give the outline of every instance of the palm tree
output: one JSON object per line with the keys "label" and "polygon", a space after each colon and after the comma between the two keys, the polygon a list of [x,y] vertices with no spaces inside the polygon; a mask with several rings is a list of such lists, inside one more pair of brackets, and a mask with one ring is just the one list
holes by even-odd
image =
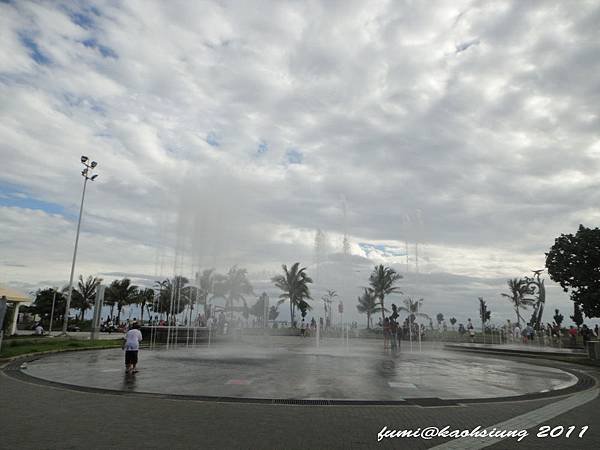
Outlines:
{"label": "palm tree", "polygon": [[141,309],[141,315],[140,320],[143,324],[144,314],[144,308],[147,307],[148,309],[148,314],[151,318],[150,309],[153,302],[155,293],[153,289],[149,288],[141,289],[138,290],[135,303],[139,304]]}
{"label": "palm tree", "polygon": [[123,306],[137,302],[136,301],[138,287],[131,284],[131,280],[127,278],[120,280],[114,280],[109,287],[107,291],[108,296],[113,305],[117,305],[117,317],[116,321],[118,324],[120,320],[120,316]]}
{"label": "palm tree", "polygon": [[279,314],[278,307],[278,305],[272,305],[274,306],[270,306],[268,314],[268,320],[271,321],[275,321],[277,318]]}
{"label": "palm tree", "polygon": [[375,267],[369,278],[369,282],[374,294],[374,296],[380,300],[382,317],[382,322],[385,318],[384,296],[394,293],[398,293],[402,294],[398,287],[394,286],[395,283],[403,277],[390,267],[380,265]]}
{"label": "palm tree", "polygon": [[327,294],[322,297],[322,298],[324,305],[324,309],[327,319],[328,317],[330,322],[332,318],[331,313],[332,313],[331,304],[333,303],[333,299],[338,296],[335,290],[327,290]]}
{"label": "palm tree", "polygon": [[453,332],[454,331],[454,327],[457,321],[458,320],[454,317],[453,317],[449,319],[451,320],[450,321],[452,328]]}
{"label": "palm tree", "polygon": [[85,310],[90,309],[93,303],[98,285],[102,282],[101,278],[89,276],[84,280],[82,275],[80,274],[77,288],[73,292],[73,296],[72,307],[80,309],[80,316],[79,320],[83,320]]}
{"label": "palm tree", "polygon": [[214,286],[215,276],[214,269],[205,269],[201,275],[196,274],[196,283],[198,287],[199,302],[204,305],[204,315],[208,320],[209,302],[209,297],[213,294],[214,290]]}
{"label": "palm tree", "polygon": [[424,299],[422,298],[418,300],[414,300],[413,301],[411,297],[407,297],[403,302],[405,306],[402,306],[397,309],[400,311],[406,311],[409,315],[409,321],[411,325],[412,325],[417,317],[421,317],[426,319],[431,320],[427,314],[420,312],[424,301]]}
{"label": "palm tree", "polygon": [[530,298],[524,297],[532,292],[526,280],[514,278],[507,281],[510,293],[502,293],[501,295],[509,299],[515,310],[519,326],[521,325],[521,319],[520,310],[525,309],[535,303],[535,300]]}
{"label": "palm tree", "polygon": [[367,329],[370,329],[372,319],[370,317],[380,311],[381,307],[380,303],[377,302],[377,299],[372,289],[368,288],[364,288],[364,291],[362,295],[358,297],[358,302],[357,309],[359,313],[365,313],[367,316]]}
{"label": "palm tree", "polygon": [[177,315],[183,311],[188,300],[183,290],[185,286],[189,281],[186,277],[180,276],[175,276],[172,280],[168,279],[157,283],[162,288],[159,295],[158,308],[160,313],[166,313],[167,319],[167,323],[172,315]]}
{"label": "palm tree", "polygon": [[312,307],[305,301],[307,300],[302,299],[298,304],[298,309],[300,310],[303,323],[309,309],[310,310],[312,310]]}
{"label": "palm tree", "polygon": [[290,307],[290,315],[292,327],[295,325],[294,318],[295,309],[301,305],[307,299],[311,299],[310,292],[308,285],[314,281],[306,274],[306,268],[299,269],[299,261],[291,267],[289,271],[286,265],[282,265],[284,275],[278,275],[272,278],[273,284],[284,292],[279,297],[278,305],[289,299]]}
{"label": "palm tree", "polygon": [[242,300],[244,312],[246,312],[248,307],[244,295],[254,295],[253,288],[247,277],[247,270],[236,266],[233,266],[229,271],[225,282],[226,298],[226,306],[233,315],[233,304]]}
{"label": "palm tree", "polygon": [[193,319],[193,312],[196,302],[198,301],[200,290],[196,285],[186,285],[181,288],[180,297],[180,304],[182,303],[181,300],[183,300],[183,309],[185,309],[185,306],[189,306],[188,311],[188,322],[191,326]]}
{"label": "palm tree", "polygon": [[162,319],[162,314],[166,312],[167,309],[165,308],[163,291],[170,285],[170,280],[166,279],[161,281],[155,281],[154,285],[154,289],[158,290],[158,295],[157,302],[155,306],[155,312],[158,312]]}
{"label": "palm tree", "polygon": [[442,323],[444,320],[444,315],[442,313],[438,313],[436,316],[436,320],[438,324],[438,329],[441,328]]}
{"label": "palm tree", "polygon": [[259,297],[254,305],[249,309],[249,313],[256,317],[264,322],[267,318],[265,316],[267,305],[268,307],[269,298],[265,291]]}
{"label": "palm tree", "polygon": [[487,308],[486,302],[484,301],[483,297],[479,297],[480,306],[480,310],[479,310],[482,323],[482,332],[485,340],[485,324],[490,320],[491,316],[491,312]]}

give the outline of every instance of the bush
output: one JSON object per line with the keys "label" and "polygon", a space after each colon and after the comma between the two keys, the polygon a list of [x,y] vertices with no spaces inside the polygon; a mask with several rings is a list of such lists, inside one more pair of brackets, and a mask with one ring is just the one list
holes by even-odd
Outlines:
{"label": "bush", "polygon": [[82,332],[86,331],[87,332],[91,332],[92,320],[70,320],[69,323],[69,327],[73,326],[74,327],[78,327]]}

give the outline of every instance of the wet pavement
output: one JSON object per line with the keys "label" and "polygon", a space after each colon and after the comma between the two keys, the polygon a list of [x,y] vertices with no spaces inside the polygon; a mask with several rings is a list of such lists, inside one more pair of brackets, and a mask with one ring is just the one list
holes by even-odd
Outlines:
{"label": "wet pavement", "polygon": [[382,341],[351,339],[348,346],[340,339],[328,339],[317,348],[314,339],[299,339],[295,337],[272,337],[262,342],[223,343],[209,347],[182,347],[175,349],[141,349],[140,354],[139,372],[131,377],[124,374],[123,352],[117,349],[74,352],[45,356],[30,362],[22,371],[28,375],[50,381],[92,388],[161,394],[259,399],[307,399],[398,401],[427,398],[448,399],[485,399],[520,396],[564,389],[577,383],[577,378],[567,371],[518,361],[447,351],[425,344],[422,352],[407,350],[394,354],[382,351]]}

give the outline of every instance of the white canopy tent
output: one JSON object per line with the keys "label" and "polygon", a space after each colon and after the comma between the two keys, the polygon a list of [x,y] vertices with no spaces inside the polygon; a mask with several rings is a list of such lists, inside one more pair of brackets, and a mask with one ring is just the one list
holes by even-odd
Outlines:
{"label": "white canopy tent", "polygon": [[0,299],[5,299],[9,303],[13,303],[15,309],[12,320],[9,330],[9,335],[12,335],[16,333],[17,324],[19,309],[20,305],[24,305],[28,306],[32,303],[32,299],[28,296],[22,293],[15,290],[2,285],[0,285]]}

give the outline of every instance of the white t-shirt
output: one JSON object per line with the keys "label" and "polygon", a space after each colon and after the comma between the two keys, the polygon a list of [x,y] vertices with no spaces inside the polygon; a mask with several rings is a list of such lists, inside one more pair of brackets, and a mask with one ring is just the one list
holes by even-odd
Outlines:
{"label": "white t-shirt", "polygon": [[139,342],[142,341],[142,335],[139,329],[131,329],[126,333],[126,337],[125,350],[131,351],[135,351],[139,350]]}
{"label": "white t-shirt", "polygon": [[517,338],[521,337],[521,330],[519,326],[516,326],[514,329],[513,334],[514,332],[514,337]]}

